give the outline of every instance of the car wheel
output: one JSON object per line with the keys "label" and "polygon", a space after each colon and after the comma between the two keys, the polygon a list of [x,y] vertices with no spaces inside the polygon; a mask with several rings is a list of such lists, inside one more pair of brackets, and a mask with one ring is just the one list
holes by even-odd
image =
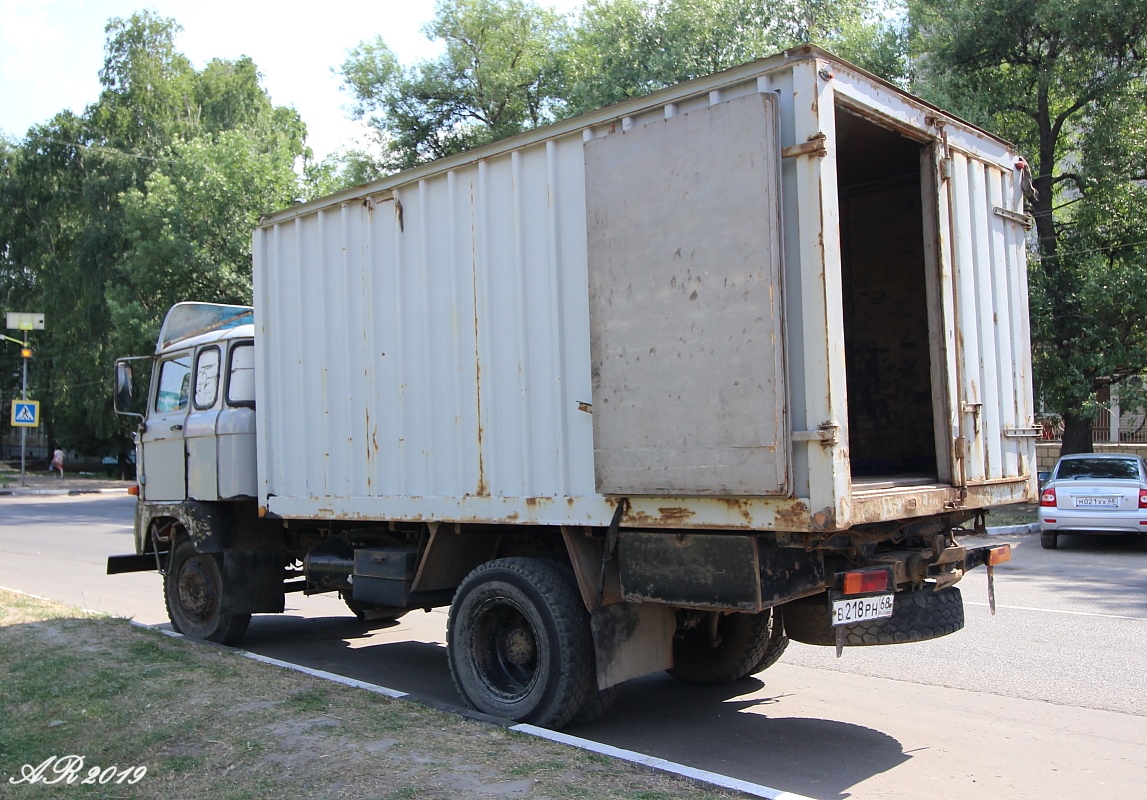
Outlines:
{"label": "car wheel", "polygon": [[1058,534],[1054,531],[1047,531],[1040,534],[1040,541],[1042,549],[1057,549],[1058,543]]}

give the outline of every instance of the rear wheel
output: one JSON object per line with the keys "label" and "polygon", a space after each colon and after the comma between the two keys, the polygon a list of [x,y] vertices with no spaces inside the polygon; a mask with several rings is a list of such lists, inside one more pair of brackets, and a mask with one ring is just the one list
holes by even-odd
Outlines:
{"label": "rear wheel", "polygon": [[595,669],[589,616],[568,570],[550,560],[533,558],[502,558],[479,566],[465,578],[455,594],[448,620],[448,659],[454,684],[468,707],[492,715],[545,726],[562,727],[584,711],[591,712],[596,699]]}
{"label": "rear wheel", "polygon": [[[954,633],[964,626],[964,615],[961,591],[954,586],[937,591],[927,589],[899,592],[895,595],[893,616],[844,626],[844,645],[849,646],[881,645],[927,640]],[[782,607],[786,634],[795,641],[816,645],[836,645],[836,628],[831,623],[831,614],[827,598],[823,593],[787,603]]]}
{"label": "rear wheel", "polygon": [[1057,549],[1058,545],[1058,534],[1054,531],[1041,532],[1040,538],[1041,546],[1044,549]]}
{"label": "rear wheel", "polygon": [[700,685],[718,685],[730,683],[771,666],[778,660],[789,643],[778,616],[770,609],[758,614],[681,611],[678,615],[678,630],[673,644],[674,666],[668,673],[685,682]]}
{"label": "rear wheel", "polygon": [[222,612],[224,591],[220,555],[197,552],[190,540],[183,538],[175,544],[164,580],[165,602],[173,628],[184,635],[228,645],[238,642],[245,632],[251,619],[251,614],[230,614]]}

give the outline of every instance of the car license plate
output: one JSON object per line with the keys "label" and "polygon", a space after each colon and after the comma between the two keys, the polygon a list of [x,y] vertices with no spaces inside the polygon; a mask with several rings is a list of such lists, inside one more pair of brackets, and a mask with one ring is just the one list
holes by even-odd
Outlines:
{"label": "car license plate", "polygon": [[892,616],[894,604],[894,593],[887,593],[882,595],[833,601],[832,625],[843,625]]}
{"label": "car license plate", "polygon": [[1119,497],[1088,496],[1086,497],[1075,497],[1075,504],[1077,508],[1081,508],[1085,507],[1092,508],[1119,508]]}

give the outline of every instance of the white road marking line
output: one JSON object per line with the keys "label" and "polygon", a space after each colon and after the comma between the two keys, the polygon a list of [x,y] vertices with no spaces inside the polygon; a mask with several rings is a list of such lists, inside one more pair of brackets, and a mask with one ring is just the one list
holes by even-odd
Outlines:
{"label": "white road marking line", "polygon": [[[1147,622],[1147,618],[1079,611],[1013,606],[997,604],[997,610],[1005,609],[1010,610],[1041,612],[1069,615],[1113,619],[1141,622]],[[990,604],[964,600],[965,605],[988,607]]]}
{"label": "white road marking line", "polygon": [[659,758],[527,724],[517,724],[509,729],[559,743],[659,770],[771,800],[812,800],[811,798],[672,762]]}

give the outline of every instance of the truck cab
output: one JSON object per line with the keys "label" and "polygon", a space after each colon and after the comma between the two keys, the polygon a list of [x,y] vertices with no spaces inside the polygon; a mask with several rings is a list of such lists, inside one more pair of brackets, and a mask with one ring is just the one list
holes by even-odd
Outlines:
{"label": "truck cab", "polygon": [[136,437],[138,476],[141,500],[166,502],[231,500],[254,497],[257,491],[255,429],[254,352],[252,311],[251,307],[200,303],[179,303],[170,310],[157,343],[146,404],[136,403],[129,389],[133,381],[132,358],[117,361],[117,411],[132,411],[143,420]]}

